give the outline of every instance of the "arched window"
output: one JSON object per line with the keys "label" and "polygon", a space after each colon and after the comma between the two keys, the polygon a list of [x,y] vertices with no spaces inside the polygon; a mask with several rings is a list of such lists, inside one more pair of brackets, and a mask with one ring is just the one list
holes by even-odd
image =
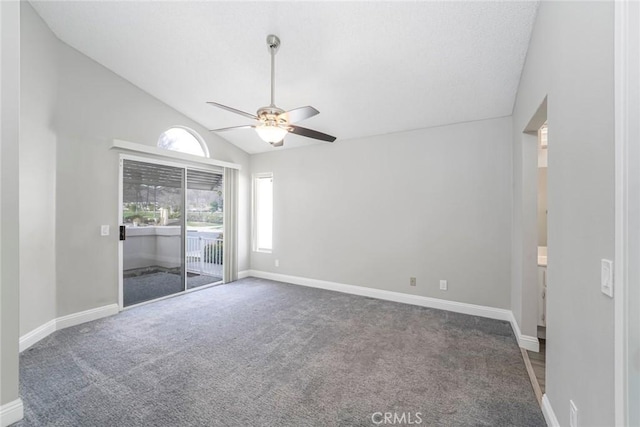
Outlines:
{"label": "arched window", "polygon": [[209,158],[208,148],[202,138],[194,131],[185,127],[172,127],[161,134],[156,145],[160,148],[200,156]]}

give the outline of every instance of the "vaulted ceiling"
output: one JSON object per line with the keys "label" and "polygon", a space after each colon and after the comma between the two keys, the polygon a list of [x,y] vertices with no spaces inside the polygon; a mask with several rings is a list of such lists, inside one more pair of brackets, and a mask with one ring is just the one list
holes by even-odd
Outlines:
{"label": "vaulted ceiling", "polygon": [[[137,2],[131,1],[43,2],[31,1],[35,9],[60,39],[182,113],[209,129],[251,123],[248,119],[207,105],[205,101],[216,101],[251,113],[269,104],[270,60],[265,40],[268,34],[277,34],[283,42],[276,58],[276,104],[285,110],[307,105],[316,107],[321,114],[299,124],[339,137],[336,143],[348,139],[511,115],[538,3],[525,1],[409,2],[229,2]],[[249,153],[274,150],[250,129],[219,135]],[[317,143],[309,139],[290,134],[285,141],[285,149]]]}

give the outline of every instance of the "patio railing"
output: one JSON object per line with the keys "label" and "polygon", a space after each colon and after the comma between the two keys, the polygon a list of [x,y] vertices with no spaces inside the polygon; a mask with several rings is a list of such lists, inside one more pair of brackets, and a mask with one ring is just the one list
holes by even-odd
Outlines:
{"label": "patio railing", "polygon": [[218,277],[222,277],[223,271],[223,239],[210,238],[199,236],[187,236],[186,262],[187,272]]}

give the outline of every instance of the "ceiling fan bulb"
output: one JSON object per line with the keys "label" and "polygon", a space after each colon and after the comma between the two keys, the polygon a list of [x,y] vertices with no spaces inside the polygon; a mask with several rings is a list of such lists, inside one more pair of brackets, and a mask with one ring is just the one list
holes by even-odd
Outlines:
{"label": "ceiling fan bulb", "polygon": [[282,141],[283,139],[288,133],[287,129],[282,128],[277,126],[267,125],[258,125],[255,129],[260,138],[264,141],[273,144]]}

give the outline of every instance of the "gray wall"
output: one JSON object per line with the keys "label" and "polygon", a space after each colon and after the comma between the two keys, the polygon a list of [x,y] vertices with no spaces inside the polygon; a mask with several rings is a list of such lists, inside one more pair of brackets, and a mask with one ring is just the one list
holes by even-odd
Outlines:
{"label": "gray wall", "polygon": [[54,115],[57,97],[57,49],[59,44],[27,2],[21,2],[21,46],[20,165],[20,216],[22,224],[20,231],[20,305],[21,309],[20,330],[21,336],[56,317],[55,220],[55,207],[56,175],[55,170],[56,148],[56,136],[54,126]]}
{"label": "gray wall", "polygon": [[[26,67],[22,71],[30,85],[24,84],[26,102],[21,114],[30,121],[31,133],[23,143],[28,146],[20,149],[41,163],[46,153],[51,154],[46,170],[31,178],[23,185],[29,192],[21,196],[26,213],[31,208],[45,209],[43,218],[36,218],[36,227],[41,228],[54,224],[55,251],[49,253],[51,240],[48,233],[44,250],[47,271],[28,273],[22,286],[23,317],[21,321],[23,333],[46,321],[49,314],[37,313],[43,303],[41,292],[44,286],[49,294],[53,285],[55,297],[55,316],[58,317],[117,302],[118,294],[117,248],[118,154],[108,149],[114,138],[155,146],[159,135],[174,124],[186,126],[200,133],[207,143],[212,158],[240,164],[239,239],[239,266],[241,270],[249,268],[249,155],[214,135],[207,130],[57,39],[34,12],[30,5],[24,2],[23,32],[28,39],[24,49]],[[34,99],[37,90],[44,90],[47,96],[44,105],[36,103]],[[109,224],[112,231],[110,237],[100,237],[100,224]],[[55,271],[55,278],[42,283],[36,283],[37,277]],[[34,230],[24,228],[22,237],[26,239]],[[54,62],[54,78],[48,73]],[[43,59],[39,55],[45,48],[47,53]],[[31,268],[26,259],[23,269]],[[51,144],[55,144],[55,152],[51,153]],[[29,69],[38,65],[42,70]],[[52,189],[56,197],[50,197]],[[54,267],[47,263],[55,261]]]}
{"label": "gray wall", "polygon": [[19,169],[18,165],[19,153],[19,126],[20,32],[20,6],[18,2],[0,2],[0,180],[0,344],[0,406],[18,399],[18,356],[19,322],[19,231],[18,193]]}
{"label": "gray wall", "polygon": [[[251,172],[274,172],[274,237],[272,254],[251,253],[251,269],[395,291],[508,309],[510,305],[509,271],[511,224],[511,121],[509,117],[367,138],[255,155],[251,157]],[[439,279],[448,279],[449,290],[445,292],[439,290]],[[409,287],[409,276],[417,277],[417,287]],[[274,267],[275,258],[280,261],[280,267]]]}
{"label": "gray wall", "polygon": [[[613,25],[613,2],[541,2],[513,114],[514,172],[514,201],[526,198],[517,182],[528,167],[522,164],[523,130],[544,99],[548,95],[549,148],[548,169],[548,304],[546,392],[561,425],[569,425],[569,400],[573,399],[579,410],[580,426],[614,425],[613,376],[613,301],[600,292],[600,258],[613,259],[614,232]],[[524,289],[517,289],[518,282],[514,280],[514,296],[521,294]],[[514,251],[514,271],[518,270],[518,254]],[[535,303],[521,307],[535,310]]]}

